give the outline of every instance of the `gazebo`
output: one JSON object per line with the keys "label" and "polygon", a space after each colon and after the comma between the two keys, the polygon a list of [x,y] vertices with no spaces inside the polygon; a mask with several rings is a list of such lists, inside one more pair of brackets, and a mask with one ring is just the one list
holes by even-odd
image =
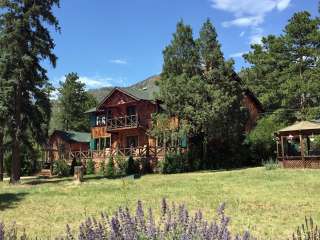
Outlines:
{"label": "gazebo", "polygon": [[320,135],[320,121],[302,121],[282,129],[275,133],[277,145],[277,158],[284,168],[320,168],[320,152],[319,141],[317,141],[317,135]]}

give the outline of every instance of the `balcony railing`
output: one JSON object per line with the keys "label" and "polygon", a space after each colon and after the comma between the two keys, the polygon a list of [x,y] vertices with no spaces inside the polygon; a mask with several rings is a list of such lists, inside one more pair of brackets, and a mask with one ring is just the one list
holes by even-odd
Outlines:
{"label": "balcony railing", "polygon": [[108,119],[106,119],[104,126],[106,126],[107,130],[112,130],[124,128],[135,128],[139,126],[139,121],[137,113],[136,115],[133,115],[120,117]]}

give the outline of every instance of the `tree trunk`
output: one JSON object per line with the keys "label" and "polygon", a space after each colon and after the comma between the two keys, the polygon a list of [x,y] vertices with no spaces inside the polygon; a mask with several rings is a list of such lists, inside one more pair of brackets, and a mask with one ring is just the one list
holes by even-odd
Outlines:
{"label": "tree trunk", "polygon": [[4,135],[3,131],[0,131],[0,182],[4,181],[3,180],[4,170],[4,163],[3,165],[4,157],[4,152],[3,141]]}
{"label": "tree trunk", "polygon": [[21,168],[20,157],[20,148],[21,126],[21,104],[22,98],[21,87],[19,83],[18,83],[15,95],[15,109],[14,118],[15,125],[13,130],[12,139],[12,157],[11,170],[11,174],[10,183],[14,184],[19,182],[20,180],[20,172]]}

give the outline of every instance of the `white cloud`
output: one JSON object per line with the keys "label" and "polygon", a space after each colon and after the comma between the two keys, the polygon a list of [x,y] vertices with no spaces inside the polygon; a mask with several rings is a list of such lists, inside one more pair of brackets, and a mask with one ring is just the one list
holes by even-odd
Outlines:
{"label": "white cloud", "polygon": [[236,53],[230,54],[229,57],[232,58],[239,58],[243,56],[243,55],[247,53],[248,52],[238,52]]}
{"label": "white cloud", "polygon": [[282,11],[289,7],[291,0],[280,0],[277,4],[277,9],[280,11]]}
{"label": "white cloud", "polygon": [[79,78],[80,82],[85,83],[87,88],[96,88],[103,87],[112,86],[111,81],[114,79],[107,77],[98,77],[100,76],[94,77],[80,76]]}
{"label": "white cloud", "polygon": [[[118,83],[122,83],[123,80],[121,79],[115,79],[111,77],[104,77],[97,75],[92,77],[90,76],[79,76],[79,81],[85,84],[87,89],[98,88],[103,87],[107,87],[115,85]],[[66,78],[67,77],[63,76],[58,79],[54,80],[55,83],[64,82]]]}
{"label": "white cloud", "polygon": [[260,44],[261,42],[261,40],[263,36],[263,29],[258,27],[256,27],[251,29],[251,33],[249,38],[250,40],[250,44]]}
{"label": "white cloud", "polygon": [[239,36],[242,37],[245,35],[245,31],[242,31]]}
{"label": "white cloud", "polygon": [[[216,9],[225,11],[230,13],[233,15],[233,19],[222,23],[223,27],[229,27],[233,26],[240,27],[251,27],[251,32],[249,37],[250,43],[260,43],[263,30],[260,26],[264,21],[266,15],[270,12],[274,10],[282,11],[288,8],[290,5],[291,0],[210,0],[212,7]],[[259,31],[256,30],[259,29]]]}
{"label": "white cloud", "polygon": [[280,11],[281,11],[285,9],[289,6],[291,0],[211,0],[212,6],[214,8],[221,10],[227,11],[232,13],[237,17],[246,16],[244,15],[256,16],[260,16],[275,9],[275,8]]}
{"label": "white cloud", "polygon": [[127,64],[127,61],[123,59],[113,59],[109,61],[111,63],[124,65]]}
{"label": "white cloud", "polygon": [[234,19],[235,20],[227,21],[226,21],[221,24],[225,27],[235,26],[242,27],[253,26],[257,26],[264,22],[264,18],[261,16],[252,16],[250,17],[242,17]]}

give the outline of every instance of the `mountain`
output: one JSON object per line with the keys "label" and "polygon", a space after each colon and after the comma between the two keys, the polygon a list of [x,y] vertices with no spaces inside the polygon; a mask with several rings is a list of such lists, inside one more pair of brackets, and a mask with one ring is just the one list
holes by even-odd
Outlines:
{"label": "mountain", "polygon": [[[156,80],[157,82],[160,78],[157,74],[146,79],[136,83],[127,87],[121,87],[124,89],[130,91],[142,90],[150,92],[156,92],[158,91],[158,87],[156,84]],[[109,94],[114,87],[104,87],[102,88],[89,90],[89,93],[93,95],[98,101],[99,102],[107,95]]]}

